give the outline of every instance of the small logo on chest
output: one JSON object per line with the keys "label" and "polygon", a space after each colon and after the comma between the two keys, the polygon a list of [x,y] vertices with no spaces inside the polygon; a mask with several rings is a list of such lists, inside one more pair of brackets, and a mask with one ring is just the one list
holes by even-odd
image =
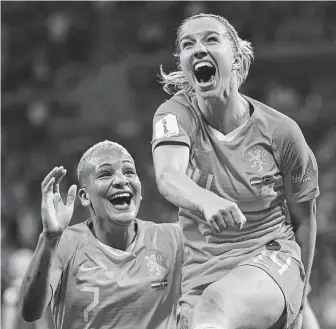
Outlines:
{"label": "small logo on chest", "polygon": [[168,270],[168,268],[166,264],[166,261],[163,255],[163,254],[158,251],[154,250],[150,250],[148,251],[147,251],[144,257],[145,263],[145,265],[150,275],[157,277],[162,277],[166,275]]}
{"label": "small logo on chest", "polygon": [[244,155],[244,160],[247,165],[251,169],[255,172],[260,173],[265,169],[267,170],[270,165],[271,161],[271,155],[263,146],[259,145],[254,145],[247,149],[247,150]]}

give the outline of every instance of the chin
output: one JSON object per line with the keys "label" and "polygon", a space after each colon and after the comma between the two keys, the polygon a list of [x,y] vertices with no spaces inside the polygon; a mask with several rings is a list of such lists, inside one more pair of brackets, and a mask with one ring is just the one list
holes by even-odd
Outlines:
{"label": "chin", "polygon": [[117,214],[113,214],[111,220],[118,225],[122,226],[126,226],[132,223],[134,220],[136,216],[137,212],[136,212],[132,210],[130,211],[129,211]]}
{"label": "chin", "polygon": [[203,90],[199,88],[195,89],[196,94],[203,99],[206,100],[218,98],[222,97],[220,91],[216,88],[208,90]]}

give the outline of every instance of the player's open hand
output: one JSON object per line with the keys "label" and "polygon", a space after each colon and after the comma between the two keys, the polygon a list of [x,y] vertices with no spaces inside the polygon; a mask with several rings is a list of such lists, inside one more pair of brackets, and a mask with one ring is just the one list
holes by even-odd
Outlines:
{"label": "player's open hand", "polygon": [[236,203],[214,195],[214,198],[206,200],[202,207],[202,211],[205,219],[211,227],[215,232],[220,232],[228,228],[237,228],[241,230],[246,222],[246,218],[238,207]]}
{"label": "player's open hand", "polygon": [[69,188],[66,203],[63,202],[59,190],[59,186],[60,182],[66,173],[66,169],[62,167],[55,167],[45,178],[41,184],[42,195],[41,212],[44,233],[55,235],[61,235],[69,223],[73,214],[75,201],[77,190],[77,186],[73,185]]}

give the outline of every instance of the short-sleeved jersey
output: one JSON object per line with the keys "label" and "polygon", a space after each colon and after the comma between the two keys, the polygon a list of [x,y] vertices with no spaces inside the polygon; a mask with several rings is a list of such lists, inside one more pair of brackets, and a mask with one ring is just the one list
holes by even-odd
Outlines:
{"label": "short-sleeved jersey", "polygon": [[52,270],[59,268],[62,272],[60,279],[51,276],[50,284],[53,291],[51,306],[55,324],[57,329],[121,329],[136,328],[159,329],[176,329],[176,318],[177,304],[181,291],[182,243],[182,234],[178,224],[158,224],[137,220],[137,234],[135,240],[124,252],[101,244],[94,236],[90,229],[90,220],[67,228],[62,236],[56,252],[52,266]]}
{"label": "short-sleeved jersey", "polygon": [[194,95],[179,92],[159,107],[154,116],[152,148],[153,150],[161,144],[184,144],[190,148],[187,175],[201,187],[209,190],[226,199],[236,202],[248,220],[241,231],[229,228],[220,233],[214,233],[206,222],[201,212],[179,209],[179,218],[185,239],[185,258],[182,282],[182,292],[216,280],[224,275],[221,260],[232,258],[231,266],[235,266],[256,249],[275,239],[284,239],[290,241],[293,257],[300,261],[300,250],[294,239],[294,235],[291,225],[286,224],[285,220],[289,215],[287,204],[291,202],[302,202],[315,198],[319,195],[317,167],[315,157],[306,142],[299,127],[293,120],[277,111],[257,101],[245,96],[253,111],[246,124],[225,136],[211,127],[205,122]]}

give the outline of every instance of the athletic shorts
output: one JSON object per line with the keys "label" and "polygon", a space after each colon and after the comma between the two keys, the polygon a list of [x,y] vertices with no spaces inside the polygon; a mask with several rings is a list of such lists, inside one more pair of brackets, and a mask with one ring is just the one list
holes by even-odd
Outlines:
{"label": "athletic shorts", "polygon": [[[249,257],[237,264],[234,268],[240,266],[255,266],[265,271],[278,285],[282,291],[285,299],[286,307],[286,322],[284,328],[288,328],[293,323],[299,312],[302,302],[305,277],[304,269],[302,263],[291,256],[289,245],[286,240],[274,240],[250,254]],[[190,290],[182,296],[179,302],[178,329],[193,329],[188,327],[188,323],[190,323],[193,309],[197,303],[203,292],[212,282],[195,289]]]}

